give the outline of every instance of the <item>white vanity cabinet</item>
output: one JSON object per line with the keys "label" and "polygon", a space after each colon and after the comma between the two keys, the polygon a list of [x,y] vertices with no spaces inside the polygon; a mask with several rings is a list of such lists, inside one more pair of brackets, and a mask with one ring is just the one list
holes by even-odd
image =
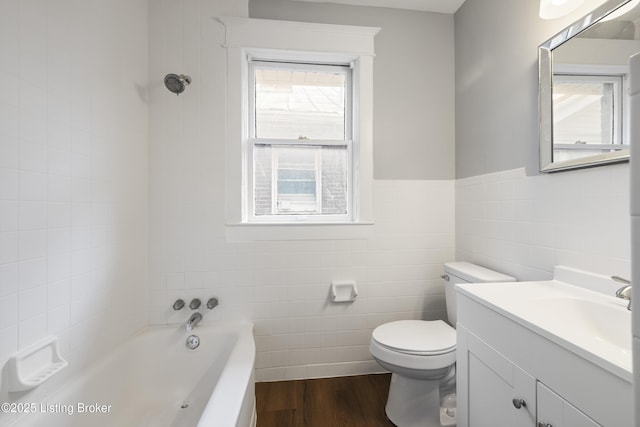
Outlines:
{"label": "white vanity cabinet", "polygon": [[[523,369],[518,366],[460,325],[458,325],[458,426],[483,427],[602,427]],[[588,380],[583,384],[588,387]]]}
{"label": "white vanity cabinet", "polygon": [[466,292],[469,288],[458,289],[457,360],[457,426],[465,427],[633,427],[633,405],[631,380],[624,375],[618,375],[602,367],[595,359],[589,360],[573,350],[570,345],[561,345],[536,327],[513,316],[470,292]]}
{"label": "white vanity cabinet", "polygon": [[537,427],[599,427],[600,425],[591,419],[568,402],[559,396],[543,384],[539,382],[537,384],[537,416],[538,422]]}
{"label": "white vanity cabinet", "polygon": [[534,427],[536,411],[536,379],[472,334],[459,325],[458,329],[457,356],[457,370],[458,382],[457,386],[458,402],[457,425],[475,427]]}

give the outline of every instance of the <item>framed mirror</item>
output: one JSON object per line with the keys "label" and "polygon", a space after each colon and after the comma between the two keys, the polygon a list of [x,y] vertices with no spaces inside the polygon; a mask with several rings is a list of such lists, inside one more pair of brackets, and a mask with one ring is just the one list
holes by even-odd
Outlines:
{"label": "framed mirror", "polygon": [[539,110],[540,172],[552,172],[629,161],[628,111],[627,104],[628,57],[640,50],[640,0],[608,0],[592,12],[566,28],[539,47]]}

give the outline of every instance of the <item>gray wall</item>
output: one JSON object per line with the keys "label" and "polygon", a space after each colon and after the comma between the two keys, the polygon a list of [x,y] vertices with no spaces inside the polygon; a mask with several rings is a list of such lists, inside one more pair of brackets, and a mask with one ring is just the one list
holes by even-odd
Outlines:
{"label": "gray wall", "polygon": [[376,55],[374,73],[374,178],[383,180],[406,179],[426,180],[454,179],[454,147],[455,143],[454,100],[454,32],[453,15],[369,7],[347,6],[334,4],[297,2],[288,0],[252,0],[249,4],[250,17],[323,23],[374,26],[382,28],[375,41]]}
{"label": "gray wall", "polygon": [[456,179],[499,171],[525,167],[528,175],[538,175],[539,161],[538,150],[537,47],[566,26],[588,12],[594,5],[593,0],[587,0],[582,7],[570,15],[561,19],[545,21],[538,17],[539,1],[487,0],[467,0],[455,14],[456,112],[456,157],[455,161]]}

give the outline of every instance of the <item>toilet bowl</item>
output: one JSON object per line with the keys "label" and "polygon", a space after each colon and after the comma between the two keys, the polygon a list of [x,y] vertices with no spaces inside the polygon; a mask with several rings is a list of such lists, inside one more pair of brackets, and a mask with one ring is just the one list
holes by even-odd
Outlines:
{"label": "toilet bowl", "polygon": [[[476,283],[516,281],[511,277],[467,262],[451,262],[444,265],[445,292],[449,325],[441,320],[400,320],[383,324],[374,329],[370,342],[370,352],[378,364],[392,373],[391,383],[385,409],[388,419],[399,427],[441,427],[440,390],[443,383],[451,383],[455,380],[456,340],[456,331],[451,325],[455,325],[456,320],[455,293],[454,287],[456,283]],[[445,425],[452,426],[456,424],[454,419]]]}
{"label": "toilet bowl", "polygon": [[385,410],[389,419],[395,424],[402,427],[419,426],[440,426],[439,408],[440,404],[439,391],[440,382],[453,368],[455,362],[456,336],[455,330],[443,321],[402,320],[383,324],[373,331],[370,343],[370,352],[382,367],[392,372],[392,376],[389,393]]}

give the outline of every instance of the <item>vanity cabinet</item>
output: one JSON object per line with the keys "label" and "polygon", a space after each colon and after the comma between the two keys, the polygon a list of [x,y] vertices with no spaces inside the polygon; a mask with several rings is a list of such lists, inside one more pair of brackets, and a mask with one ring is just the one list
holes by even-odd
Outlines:
{"label": "vanity cabinet", "polygon": [[602,368],[599,364],[581,357],[565,347],[554,342],[533,328],[463,293],[458,292],[457,355],[457,426],[462,427],[613,427],[632,426],[632,387],[629,381]]}
{"label": "vanity cabinet", "polygon": [[537,416],[538,422],[537,427],[600,427],[600,425],[591,419],[568,402],[559,396],[543,384],[539,382],[537,384]]}
{"label": "vanity cabinet", "polygon": [[602,427],[520,367],[494,349],[482,340],[459,325],[458,330],[458,427]]}
{"label": "vanity cabinet", "polygon": [[[484,427],[535,427],[535,421],[536,379],[472,334],[463,329],[458,334],[458,355],[457,368],[458,382],[457,387],[458,401],[457,426]],[[461,411],[461,403],[467,403],[466,410]],[[460,340],[462,333],[465,338],[461,344]],[[460,376],[465,376],[465,380],[461,381]],[[464,357],[459,356],[464,352]]]}

